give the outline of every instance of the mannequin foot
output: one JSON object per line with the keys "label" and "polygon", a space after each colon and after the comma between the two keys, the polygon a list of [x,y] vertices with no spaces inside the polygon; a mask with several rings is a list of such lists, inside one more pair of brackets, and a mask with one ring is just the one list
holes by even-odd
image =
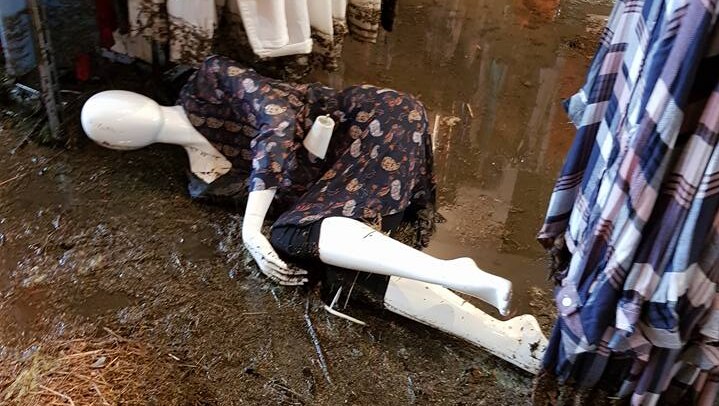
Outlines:
{"label": "mannequin foot", "polygon": [[464,257],[448,261],[452,267],[473,276],[467,279],[467,290],[457,289],[463,292],[469,294],[482,300],[498,309],[501,315],[505,316],[509,314],[512,291],[512,283],[507,279],[482,271],[471,258]]}
{"label": "mannequin foot", "polygon": [[510,281],[503,278],[499,278],[497,285],[497,307],[499,311],[502,316],[509,316],[512,309],[510,308],[512,297],[512,284]]}

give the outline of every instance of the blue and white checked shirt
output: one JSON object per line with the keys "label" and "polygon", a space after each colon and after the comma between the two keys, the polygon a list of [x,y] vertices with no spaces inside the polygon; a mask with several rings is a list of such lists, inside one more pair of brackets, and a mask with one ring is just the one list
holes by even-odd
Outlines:
{"label": "blue and white checked shirt", "polygon": [[545,368],[564,381],[592,387],[621,357],[633,359],[633,365],[625,379],[619,396],[631,396],[632,403],[653,405],[660,400],[680,399],[691,388],[694,396],[715,396],[719,383],[719,294],[719,214],[719,26],[716,21],[719,10],[718,0],[651,1],[629,0],[617,1],[582,90],[565,103],[570,116],[577,127],[576,137],[554,190],[539,239],[547,248],[563,244],[572,257],[557,276],[556,302],[560,313],[545,358]]}

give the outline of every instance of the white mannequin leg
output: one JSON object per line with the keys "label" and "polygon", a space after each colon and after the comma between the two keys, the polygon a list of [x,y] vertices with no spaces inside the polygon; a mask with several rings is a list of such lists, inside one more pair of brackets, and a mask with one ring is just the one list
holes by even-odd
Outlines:
{"label": "white mannequin leg", "polygon": [[541,366],[541,361],[547,345],[547,340],[533,315],[521,315],[504,322],[493,318],[449,290],[435,285],[403,278],[391,277],[384,299],[385,307],[393,312],[464,339],[485,349],[489,352],[533,374],[539,373]]}
{"label": "white mannequin leg", "polygon": [[477,297],[495,307],[503,314],[507,314],[511,293],[511,283],[506,279],[481,271],[471,259],[463,258],[452,260],[441,260],[407,246],[358,221],[342,217],[331,217],[323,220],[321,227],[319,243],[320,258],[324,263],[354,270],[413,279],[443,286]]}

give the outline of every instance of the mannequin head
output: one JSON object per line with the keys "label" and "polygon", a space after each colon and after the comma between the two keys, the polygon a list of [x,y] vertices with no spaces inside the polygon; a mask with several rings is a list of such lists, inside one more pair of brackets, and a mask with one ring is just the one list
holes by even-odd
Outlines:
{"label": "mannequin head", "polygon": [[156,142],[163,125],[163,114],[160,105],[148,97],[133,92],[118,90],[99,92],[93,96],[84,104],[81,114],[81,121],[83,129],[89,137],[99,144],[111,149],[124,150],[138,149]]}
{"label": "mannequin head", "polygon": [[129,91],[113,90],[99,93],[93,96],[84,104],[81,114],[81,121],[83,129],[92,140],[108,148],[119,150],[129,150],[138,149],[158,142],[183,146],[188,153],[191,171],[203,181],[209,184],[232,169],[232,164],[203,137],[191,124],[181,106],[164,107],[147,97]]}

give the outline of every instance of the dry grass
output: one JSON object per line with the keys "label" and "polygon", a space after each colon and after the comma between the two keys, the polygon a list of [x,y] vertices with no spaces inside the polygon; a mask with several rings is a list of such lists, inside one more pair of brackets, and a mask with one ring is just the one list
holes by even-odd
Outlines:
{"label": "dry grass", "polygon": [[51,344],[46,342],[32,354],[23,359],[0,362],[0,404],[23,406],[38,405],[144,405],[148,403],[148,396],[156,395],[163,380],[169,381],[176,370],[175,365],[159,357],[149,345],[121,338],[108,330],[109,336],[97,340],[79,339]]}

